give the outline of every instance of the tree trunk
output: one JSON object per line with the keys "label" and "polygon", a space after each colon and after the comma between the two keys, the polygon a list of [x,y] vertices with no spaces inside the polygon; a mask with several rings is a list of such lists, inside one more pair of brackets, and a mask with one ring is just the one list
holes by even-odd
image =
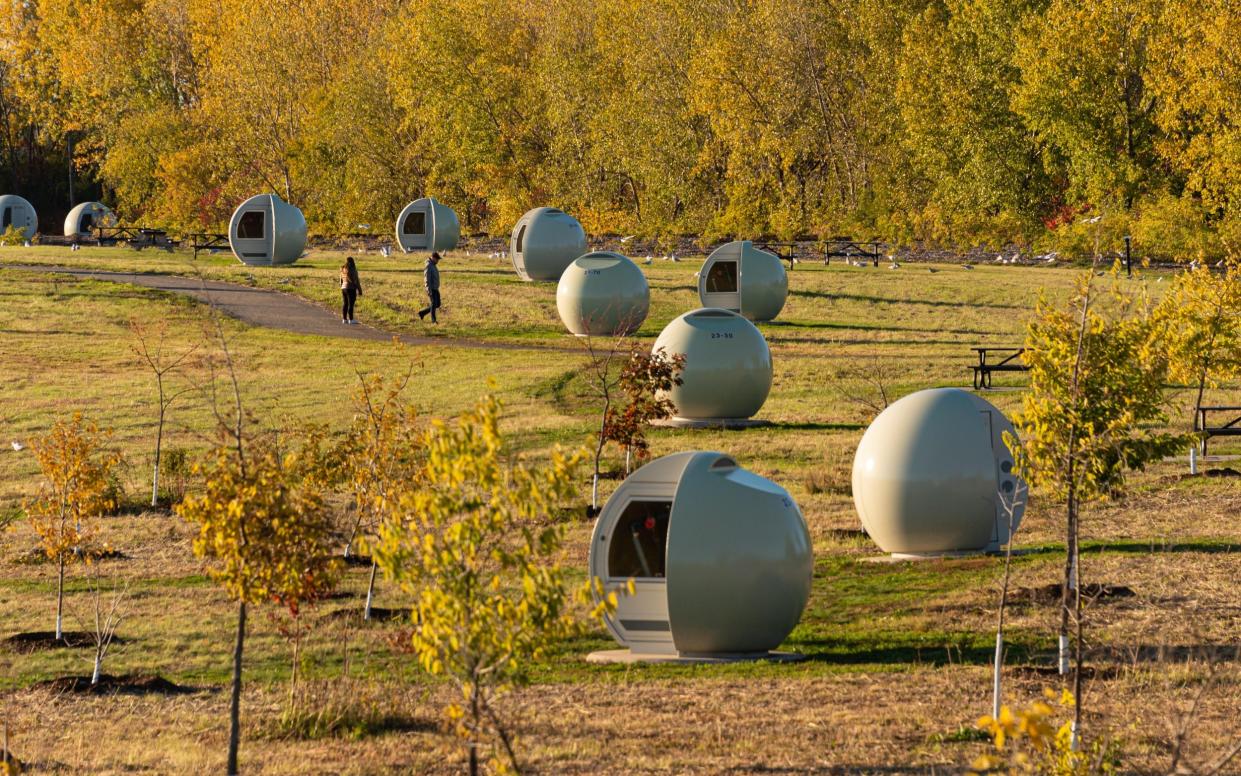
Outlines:
{"label": "tree trunk", "polygon": [[1075,598],[1075,614],[1076,626],[1075,643],[1074,712],[1070,745],[1072,751],[1079,751],[1081,732],[1083,708],[1083,637],[1082,594],[1080,580],[1076,576],[1080,574],[1079,563],[1079,542],[1075,541],[1074,546]]}
{"label": "tree trunk", "polygon": [[163,405],[163,398],[161,394],[160,400],[161,406],[157,427],[157,435],[154,462],[151,504],[153,508],[158,506],[158,493],[159,479],[162,445],[162,432],[164,425],[165,415]]}
{"label": "tree trunk", "polygon": [[1068,498],[1068,528],[1066,540],[1067,546],[1066,559],[1061,600],[1061,619],[1058,644],[1059,651],[1058,670],[1060,675],[1064,676],[1068,674],[1070,665],[1069,640],[1069,623],[1072,591],[1077,588],[1076,572],[1077,542],[1077,507],[1075,495],[1071,489]]}
{"label": "tree trunk", "polygon": [[242,680],[242,660],[246,621],[246,603],[241,601],[238,608],[238,621],[235,648],[233,655],[233,664],[232,687],[230,710],[230,730],[228,747],[227,776],[235,776],[239,775],[238,762],[238,754],[240,735],[240,700]]}
{"label": "tree trunk", "polygon": [[101,668],[103,656],[101,650],[97,649],[94,661],[94,667],[91,680],[91,685],[97,685],[101,672]]}
{"label": "tree trunk", "polygon": [[55,631],[55,639],[59,641],[63,638],[63,589],[65,561],[62,553],[59,559],[57,601]]}
{"label": "tree trunk", "polygon": [[368,622],[371,618],[371,614],[373,599],[377,567],[377,560],[372,556],[372,564],[369,579],[364,610],[364,620]]}

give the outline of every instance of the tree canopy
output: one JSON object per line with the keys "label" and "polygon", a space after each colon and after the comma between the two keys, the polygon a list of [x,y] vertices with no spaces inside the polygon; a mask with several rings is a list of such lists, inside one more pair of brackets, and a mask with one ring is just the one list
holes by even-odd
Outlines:
{"label": "tree canopy", "polygon": [[1056,0],[845,0],[841,2],[635,0],[433,0],[409,5],[360,0],[276,0],[258,5],[223,0],[0,0],[0,188],[24,194],[51,215],[68,205],[68,154],[77,173],[75,195],[106,198],[127,220],[178,227],[219,226],[243,197],[270,189],[302,206],[314,231],[339,233],[390,222],[405,202],[426,192],[457,208],[467,228],[504,232],[527,208],[548,203],[571,210],[591,232],[795,237],[836,234],[957,244],[1037,243],[1087,211],[1107,212],[1144,239],[1143,252],[1178,254],[1184,229],[1203,233],[1207,256],[1236,253],[1241,75],[1233,52],[1241,9],[1226,0],[1114,0],[1085,4]]}

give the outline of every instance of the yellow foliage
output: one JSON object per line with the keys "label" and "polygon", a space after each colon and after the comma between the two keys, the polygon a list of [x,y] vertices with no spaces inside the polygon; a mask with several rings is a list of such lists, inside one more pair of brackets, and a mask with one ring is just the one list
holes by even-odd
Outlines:
{"label": "yellow foliage", "polygon": [[1007,706],[1001,707],[999,717],[983,716],[977,722],[977,727],[991,736],[992,750],[976,758],[971,765],[970,776],[1001,775],[1016,776],[1025,774],[1043,776],[1102,776],[1119,772],[1119,759],[1116,744],[1110,741],[1093,742],[1089,746],[1073,748],[1071,720],[1058,721],[1056,712],[1051,703],[1056,703],[1062,708],[1073,708],[1074,698],[1067,689],[1058,695],[1049,687],[1043,691],[1049,702],[1035,701],[1025,708],[1014,710]]}
{"label": "yellow foliage", "polygon": [[562,560],[563,527],[554,518],[555,509],[575,492],[575,475],[584,453],[567,456],[556,450],[547,464],[534,467],[511,459],[499,429],[499,403],[488,396],[451,425],[436,420],[422,438],[427,457],[422,476],[410,491],[401,495],[399,508],[381,527],[373,552],[384,571],[414,597],[413,650],[420,666],[428,673],[448,675],[461,689],[461,700],[445,710],[451,723],[472,750],[497,735],[511,763],[514,757],[513,742],[490,708],[494,697],[525,680],[530,667],[563,638],[581,632],[584,625],[573,607],[574,599],[587,605],[592,616],[602,616],[614,598],[591,604],[589,587],[572,592]]}

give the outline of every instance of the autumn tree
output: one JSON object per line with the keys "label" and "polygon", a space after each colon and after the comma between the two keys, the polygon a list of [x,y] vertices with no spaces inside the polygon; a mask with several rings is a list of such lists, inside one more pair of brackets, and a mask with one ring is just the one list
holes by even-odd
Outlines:
{"label": "autumn tree", "polygon": [[65,566],[78,557],[90,561],[99,517],[118,506],[118,494],[111,474],[121,459],[118,452],[105,448],[111,433],[76,412],[69,420],[56,422],[46,435],[33,441],[31,445],[44,481],[37,496],[23,504],[28,520],[40,539],[45,557],[57,565],[57,591],[55,639],[63,639],[63,611]]}
{"label": "autumn tree", "polygon": [[330,547],[332,527],[314,466],[313,443],[291,452],[279,447],[275,434],[248,435],[241,444],[226,438],[196,470],[204,482],[202,493],[188,495],[176,507],[176,512],[199,528],[193,544],[195,554],[209,562],[211,575],[239,607],[233,662],[228,774],[237,774],[240,733],[240,700],[242,659],[248,606],[274,601],[295,613],[300,605],[331,589],[338,566]]}
{"label": "autumn tree", "polygon": [[1207,388],[1214,388],[1222,381],[1232,379],[1241,374],[1241,271],[1236,263],[1230,262],[1221,274],[1201,266],[1178,273],[1157,310],[1169,356],[1169,376],[1174,382],[1191,385],[1195,391],[1194,414],[1195,422]]}
{"label": "autumn tree", "polygon": [[[416,411],[402,396],[411,374],[407,373],[389,381],[378,375],[358,375],[359,384],[354,394],[354,417],[346,436],[342,460],[347,484],[352,493],[355,511],[346,541],[344,553],[347,559],[356,542],[370,545],[382,521],[399,507],[402,496],[417,485],[423,466],[422,434],[418,428]],[[377,570],[377,559],[372,555],[363,619],[370,620]]]}
{"label": "autumn tree", "polygon": [[1115,274],[1107,291],[1099,291],[1092,270],[1081,274],[1066,307],[1060,308],[1041,297],[1025,338],[1025,359],[1030,368],[1030,387],[1013,419],[1021,439],[1006,434],[1005,442],[1013,453],[1017,470],[1030,485],[1065,501],[1066,554],[1062,584],[1059,653],[1061,674],[1068,674],[1070,619],[1075,623],[1074,735],[1081,735],[1083,622],[1080,562],[1081,513],[1084,504],[1113,497],[1123,490],[1126,475],[1184,447],[1187,437],[1158,430],[1166,411],[1164,390],[1168,360],[1159,340],[1159,327],[1144,296],[1125,288]]}
{"label": "autumn tree", "polygon": [[[569,576],[562,557],[563,526],[552,515],[574,492],[574,471],[583,457],[554,452],[547,464],[533,465],[512,459],[499,428],[499,403],[487,396],[451,424],[436,420],[424,435],[427,458],[424,477],[413,491],[403,496],[399,513],[384,523],[374,551],[385,574],[398,582],[414,599],[412,646],[422,670],[451,679],[461,695],[448,709],[448,717],[467,746],[470,774],[476,774],[489,748],[497,761],[518,768],[517,743],[494,705],[498,695],[528,680],[528,670],[560,639],[579,630]],[[607,601],[592,610],[599,615],[609,606]],[[589,591],[581,590],[581,602],[589,601]]]}
{"label": "autumn tree", "polygon": [[179,387],[171,385],[171,377],[198,351],[198,344],[191,344],[171,353],[167,352],[168,326],[167,321],[158,322],[153,329],[134,319],[130,321],[130,330],[136,341],[133,348],[135,355],[150,371],[155,380],[157,413],[152,483],[151,506],[158,506],[159,480],[164,430],[169,409],[181,396],[194,389],[190,383]]}
{"label": "autumn tree", "polygon": [[675,407],[666,393],[683,383],[680,375],[684,368],[685,354],[671,355],[661,348],[651,353],[639,345],[634,345],[619,373],[618,386],[626,402],[620,406],[610,406],[604,422],[604,436],[625,449],[625,474],[630,472],[631,453],[641,462],[649,457],[649,445],[645,435],[650,422],[671,417],[675,412]]}

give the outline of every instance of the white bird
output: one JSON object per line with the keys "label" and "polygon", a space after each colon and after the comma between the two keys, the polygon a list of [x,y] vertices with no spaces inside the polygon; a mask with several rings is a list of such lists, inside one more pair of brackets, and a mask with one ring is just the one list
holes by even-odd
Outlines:
{"label": "white bird", "polygon": [[1213,266],[1217,268],[1222,268],[1225,264],[1225,260],[1222,259],[1218,262]]}
{"label": "white bird", "polygon": [[972,270],[974,269],[973,265],[968,264],[964,264],[963,266],[962,264],[963,269],[968,270]]}
{"label": "white bird", "polygon": [[76,243],[75,243],[71,245],[71,251],[77,251],[80,249],[80,245]]}
{"label": "white bird", "polygon": [[648,265],[652,264],[653,258],[649,255],[644,258],[646,259],[642,262],[646,265]]}
{"label": "white bird", "polygon": [[24,449],[24,445],[17,441],[13,441],[11,444],[13,450],[19,452]]}
{"label": "white bird", "polygon": [[901,265],[894,261],[887,267],[891,270],[894,270],[899,269]]}
{"label": "white bird", "polygon": [[700,272],[695,272],[693,276],[693,279],[697,280],[700,276]]}
{"label": "white bird", "polygon": [[1005,263],[1005,257],[1001,254],[997,254],[996,258],[993,261],[993,263]]}
{"label": "white bird", "polygon": [[630,236],[621,237],[619,241],[623,244],[623,243],[627,243],[633,239],[634,239],[635,235],[628,235]]}

